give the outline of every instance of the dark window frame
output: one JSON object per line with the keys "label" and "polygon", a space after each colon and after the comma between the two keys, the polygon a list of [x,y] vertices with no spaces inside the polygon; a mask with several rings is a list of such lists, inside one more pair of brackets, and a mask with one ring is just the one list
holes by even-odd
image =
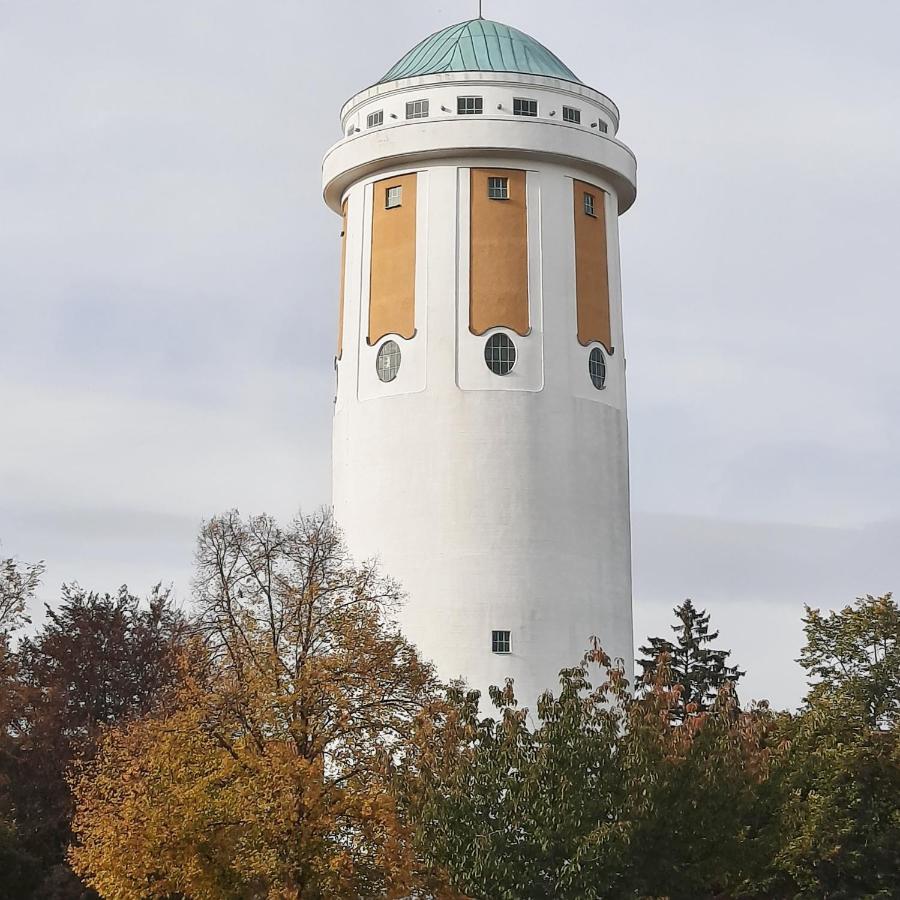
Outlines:
{"label": "dark window frame", "polygon": [[513,114],[517,116],[530,117],[537,117],[539,109],[537,100],[529,98],[517,97],[513,99]]}
{"label": "dark window frame", "polygon": [[479,115],[483,114],[483,97],[471,95],[457,96],[457,115]]}
{"label": "dark window frame", "polygon": [[506,176],[489,176],[487,187],[489,199],[502,201],[509,200],[510,196],[509,187],[509,178]]}
{"label": "dark window frame", "polygon": [[492,630],[492,636],[491,641],[492,653],[507,655],[511,653],[511,631],[507,630]]}

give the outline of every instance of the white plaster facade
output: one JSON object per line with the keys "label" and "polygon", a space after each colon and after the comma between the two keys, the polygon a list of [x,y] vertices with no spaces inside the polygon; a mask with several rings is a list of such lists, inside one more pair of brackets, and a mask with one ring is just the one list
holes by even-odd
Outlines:
{"label": "white plaster facade", "polygon": [[[617,217],[635,201],[635,157],[616,137],[619,111],[608,98],[580,84],[542,76],[456,72],[379,84],[350,99],[341,114],[345,137],[326,154],[323,171],[325,200],[336,213],[348,201],[343,317],[343,352],[338,362],[333,441],[333,505],[352,552],[360,559],[376,555],[409,595],[400,617],[403,629],[446,679],[461,676],[479,690],[513,677],[519,702],[530,707],[544,689],[556,687],[558,669],[577,663],[594,635],[633,671],[628,453],[624,350]],[[475,167],[523,169],[527,175],[530,334],[522,337],[509,330],[519,357],[511,374],[501,377],[487,369],[483,352],[487,335],[474,336],[468,328],[469,169]],[[415,335],[410,341],[391,334],[370,348],[366,342],[374,180],[411,172],[418,173]],[[607,356],[606,388],[597,391],[588,374],[588,348],[577,340],[573,203],[573,178],[589,182],[605,190],[613,353]],[[386,339],[399,343],[403,359],[396,380],[383,384],[376,374],[375,357]],[[485,98],[483,115],[457,116],[456,98],[475,95]],[[514,96],[538,100],[536,119],[512,115]],[[429,118],[405,120],[406,101],[429,99]],[[511,632],[511,653],[492,653],[493,630]],[[563,122],[563,105],[581,109],[581,125]],[[383,110],[384,125],[366,129],[367,116]],[[607,133],[591,124],[605,121]]]}

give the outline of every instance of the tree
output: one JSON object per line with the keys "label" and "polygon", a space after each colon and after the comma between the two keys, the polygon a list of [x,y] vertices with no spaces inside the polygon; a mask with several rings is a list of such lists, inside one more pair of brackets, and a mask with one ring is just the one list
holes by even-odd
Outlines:
{"label": "tree", "polygon": [[[769,776],[772,717],[765,708],[741,713],[730,686],[723,686],[710,710],[694,715],[683,727],[671,723],[680,698],[663,663],[638,697],[631,697],[624,676],[596,646],[580,666],[560,672],[560,694],[545,693],[538,702],[536,723],[531,728],[526,711],[517,708],[512,685],[490,691],[498,717],[479,718],[477,693],[451,690],[448,710],[437,720],[424,720],[416,730],[417,755],[411,755],[397,771],[397,788],[406,815],[417,824],[417,842],[424,859],[466,896],[501,900],[525,897],[582,900],[634,897],[702,898],[735,894],[750,879],[767,849],[752,831],[754,825],[772,814],[760,808],[758,788]],[[590,672],[600,673],[599,687],[591,687]]]}
{"label": "tree", "polygon": [[0,815],[0,900],[21,900],[32,895],[40,880],[38,861],[25,850],[19,838],[15,824],[10,819]]}
{"label": "tree", "polygon": [[788,725],[790,752],[787,762],[785,799],[781,811],[782,842],[775,865],[788,887],[790,897],[864,900],[900,896],[900,868],[897,855],[900,844],[900,726],[897,703],[900,696],[900,618],[896,604],[888,594],[879,598],[868,596],[840,611],[823,616],[818,610],[807,609],[805,621],[806,641],[800,660],[812,679],[804,710]]}
{"label": "tree", "polygon": [[820,610],[807,607],[804,622],[806,644],[798,661],[816,681],[812,686],[808,701],[812,704],[820,698],[841,696],[856,709],[861,709],[870,726],[891,729],[900,725],[900,608],[890,593],[877,598],[870,595],[858,599],[854,605],[823,615]]}
{"label": "tree", "polygon": [[0,559],[0,642],[13,631],[28,621],[27,612],[27,602],[34,594],[44,570],[44,564],[23,565],[10,558]]}
{"label": "tree", "polygon": [[637,661],[651,682],[663,656],[675,684],[680,686],[680,696],[672,711],[675,722],[685,722],[689,717],[710,710],[720,689],[728,683],[735,685],[745,673],[736,667],[725,665],[731,651],[713,649],[708,645],[719,638],[719,631],[709,632],[709,614],[704,610],[697,610],[689,598],[674,610],[678,622],[671,627],[677,637],[675,643],[660,637],[650,637],[648,645],[639,648],[644,657]]}
{"label": "tree", "polygon": [[29,897],[39,881],[39,862],[25,847],[15,820],[15,809],[10,795],[9,764],[13,746],[9,731],[16,709],[18,665],[10,647],[10,634],[28,621],[27,604],[34,594],[44,570],[43,563],[23,566],[10,558],[0,559],[0,899]]}
{"label": "tree", "polygon": [[84,887],[69,869],[64,858],[70,838],[71,796],[66,780],[66,770],[76,757],[90,757],[103,727],[149,712],[176,675],[174,649],[182,639],[185,625],[168,592],[156,588],[145,603],[124,587],[114,596],[91,593],[75,585],[64,586],[61,606],[47,610],[46,621],[35,636],[23,639],[11,659],[4,692],[3,751],[0,755],[0,782],[6,783],[6,803],[13,816],[16,836],[24,852],[39,861],[42,880],[32,896],[44,899],[87,896]]}
{"label": "tree", "polygon": [[400,598],[398,589],[372,565],[352,565],[333,520],[326,514],[297,519],[284,529],[263,515],[246,520],[231,512],[208,523],[200,534],[197,555],[198,630],[204,641],[185,657],[188,676],[166,710],[125,727],[108,730],[97,758],[82,769],[75,784],[77,841],[70,854],[75,868],[101,894],[122,899],[181,896],[194,898],[409,897],[417,887],[418,871],[408,829],[398,815],[389,789],[389,758],[403,751],[413,717],[430,707],[434,692],[433,674],[395,627],[390,615]]}

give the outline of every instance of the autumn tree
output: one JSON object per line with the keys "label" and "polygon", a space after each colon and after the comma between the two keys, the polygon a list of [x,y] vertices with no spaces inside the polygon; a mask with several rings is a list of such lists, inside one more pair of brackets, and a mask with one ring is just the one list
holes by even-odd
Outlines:
{"label": "autumn tree", "polygon": [[243,898],[408,897],[417,889],[418,869],[409,834],[389,789],[389,760],[402,752],[413,720],[433,701],[433,674],[399,633],[391,617],[400,597],[397,587],[370,564],[356,566],[349,560],[338,529],[327,513],[296,519],[284,528],[266,516],[243,519],[235,512],[214,519],[203,528],[198,544],[196,586],[199,644],[184,658],[188,677],[166,711],[107,733],[97,758],[83,768],[77,782],[76,844],[70,854],[77,871],[103,895],[121,898]]}
{"label": "autumn tree", "polygon": [[644,674],[652,680],[662,657],[675,684],[680,686],[680,692],[672,713],[675,721],[684,722],[692,715],[709,710],[715,701],[719,690],[728,683],[735,685],[745,673],[726,663],[731,652],[709,646],[719,638],[719,631],[709,631],[710,615],[704,610],[698,610],[688,598],[674,610],[677,622],[671,627],[675,634],[675,642],[661,637],[650,637],[647,645],[639,648],[644,656],[638,660]]}
{"label": "autumn tree", "polygon": [[772,812],[760,808],[758,786],[766,780],[770,765],[772,716],[763,708],[741,713],[730,686],[723,686],[711,707],[679,727],[672,722],[681,697],[663,663],[649,676],[643,692],[633,698],[621,671],[596,647],[580,666],[560,672],[560,693],[541,696],[534,722],[516,703],[512,685],[490,691],[496,715],[480,717],[477,694],[452,689],[448,711],[437,720],[425,720],[416,731],[418,755],[409,757],[396,776],[406,815],[417,824],[418,847],[427,862],[446,874],[454,888],[472,898],[569,898],[581,900],[634,897],[702,898],[727,895],[749,880],[766,851],[752,827]]}
{"label": "autumn tree", "polygon": [[790,744],[784,801],[781,810],[782,843],[775,862],[787,896],[804,900],[823,897],[862,900],[900,896],[900,722],[897,717],[900,688],[900,611],[890,595],[879,597],[868,596],[838,612],[824,614],[808,607],[805,619],[806,642],[799,660],[812,678],[805,707],[785,731]]}
{"label": "autumn tree", "polygon": [[[17,840],[29,857],[38,861],[42,879],[32,895],[43,900],[90,896],[66,864],[65,855],[69,841],[72,804],[65,772],[75,758],[90,757],[101,728],[151,711],[175,674],[173,650],[183,635],[184,623],[167,592],[158,588],[144,601],[123,588],[115,595],[97,594],[73,585],[64,587],[60,606],[46,611],[46,619],[37,633],[22,640],[10,659],[14,667],[6,681],[3,736],[5,751],[0,758],[0,778],[5,782]],[[17,898],[32,896],[20,890]]]}

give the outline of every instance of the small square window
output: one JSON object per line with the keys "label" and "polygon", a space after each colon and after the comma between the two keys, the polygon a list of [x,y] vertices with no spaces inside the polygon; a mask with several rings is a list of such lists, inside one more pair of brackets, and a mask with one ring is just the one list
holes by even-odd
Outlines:
{"label": "small square window", "polygon": [[458,97],[458,107],[457,111],[459,115],[474,115],[483,113],[483,97],[467,96],[465,97]]}
{"label": "small square window", "polygon": [[406,119],[412,119],[424,118],[429,116],[429,100],[417,100],[406,103]]}
{"label": "small square window", "polygon": [[385,208],[390,209],[400,207],[402,204],[402,186],[387,187],[386,194]]}
{"label": "small square window", "polygon": [[514,115],[522,116],[535,117],[538,115],[538,105],[536,100],[520,98],[514,98],[513,105],[513,111]]}
{"label": "small square window", "polygon": [[584,195],[584,213],[590,216],[596,217],[595,204],[595,198],[593,194],[585,192]]}
{"label": "small square window", "polygon": [[384,120],[384,115],[382,110],[371,113],[367,117],[367,127],[370,128],[382,125]]}
{"label": "small square window", "polygon": [[503,631],[494,630],[492,633],[492,653],[510,654],[511,650],[511,632],[507,630]]}
{"label": "small square window", "polygon": [[601,120],[598,123],[598,128],[601,133],[608,133],[608,124]]}
{"label": "small square window", "polygon": [[570,123],[581,124],[581,111],[576,108],[565,106],[563,108],[563,120]]}
{"label": "small square window", "polygon": [[495,200],[509,200],[509,179],[506,177],[492,177],[488,177],[488,198]]}

